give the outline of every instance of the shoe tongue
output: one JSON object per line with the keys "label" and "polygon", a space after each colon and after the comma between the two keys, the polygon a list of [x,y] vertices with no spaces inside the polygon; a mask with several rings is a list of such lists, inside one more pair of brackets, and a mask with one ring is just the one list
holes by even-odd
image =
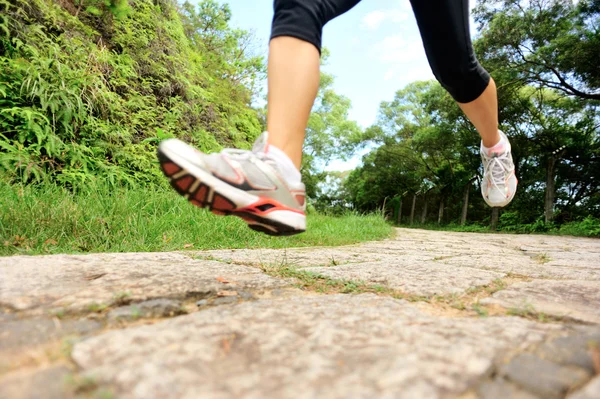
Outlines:
{"label": "shoe tongue", "polygon": [[266,150],[268,137],[268,133],[264,132],[257,138],[252,148],[252,152],[254,153],[265,152]]}
{"label": "shoe tongue", "polygon": [[497,145],[493,147],[488,150],[488,156],[493,157],[497,157],[504,153],[506,149],[504,144],[497,144]]}

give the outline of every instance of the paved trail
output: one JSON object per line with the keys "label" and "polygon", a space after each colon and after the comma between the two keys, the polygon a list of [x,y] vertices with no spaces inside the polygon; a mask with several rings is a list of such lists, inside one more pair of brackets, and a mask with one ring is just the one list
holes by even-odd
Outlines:
{"label": "paved trail", "polygon": [[568,237],[457,233],[398,229],[396,239],[343,247],[278,250],[231,250],[176,253],[116,254],[0,258],[0,398],[52,398],[77,397],[162,398],[552,398],[600,399],[600,240]]}

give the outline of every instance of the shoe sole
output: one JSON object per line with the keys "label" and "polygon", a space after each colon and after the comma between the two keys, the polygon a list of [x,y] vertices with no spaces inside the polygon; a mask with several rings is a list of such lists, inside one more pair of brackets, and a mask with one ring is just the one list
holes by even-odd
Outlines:
{"label": "shoe sole", "polygon": [[258,197],[230,186],[201,169],[190,164],[183,159],[179,159],[173,154],[169,155],[168,151],[159,147],[158,156],[162,171],[169,180],[171,186],[191,203],[200,208],[205,208],[220,216],[237,216],[246,222],[251,229],[272,236],[289,236],[304,233],[305,229],[297,225],[305,225],[305,216],[296,213],[287,217],[295,219],[293,225],[281,221],[282,217],[281,213],[293,213],[288,211],[279,211],[279,220],[273,220],[277,212],[272,212],[265,214],[258,214],[261,210],[251,206],[260,202],[259,207],[272,208],[283,208],[281,204],[275,200],[267,197]]}
{"label": "shoe sole", "polygon": [[514,197],[514,195],[509,199],[501,203],[493,203],[489,201],[490,200],[486,198],[485,194],[482,193],[482,196],[484,200],[488,206],[494,208],[494,207],[501,208],[505,207],[506,206],[511,203]]}
{"label": "shoe sole", "polygon": [[494,207],[502,208],[506,206],[511,203],[514,198],[516,193],[516,189],[518,186],[518,181],[517,179],[517,184],[514,191],[511,196],[504,201],[503,202],[495,203],[490,202],[483,189],[483,186],[480,191],[483,198],[487,205],[493,208]]}

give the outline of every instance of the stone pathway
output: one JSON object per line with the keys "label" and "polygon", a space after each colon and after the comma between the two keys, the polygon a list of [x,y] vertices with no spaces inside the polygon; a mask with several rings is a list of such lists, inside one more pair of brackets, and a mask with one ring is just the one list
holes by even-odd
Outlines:
{"label": "stone pathway", "polygon": [[347,247],[276,250],[230,250],[175,253],[113,254],[0,258],[0,398],[359,398],[558,398],[583,399],[600,398],[600,240],[568,237],[457,233],[399,229],[396,238]]}

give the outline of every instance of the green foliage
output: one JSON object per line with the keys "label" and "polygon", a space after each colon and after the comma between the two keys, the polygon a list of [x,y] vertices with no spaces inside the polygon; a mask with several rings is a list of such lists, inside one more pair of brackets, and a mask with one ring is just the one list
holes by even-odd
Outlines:
{"label": "green foliage", "polygon": [[[600,237],[600,219],[589,216],[581,220],[569,222],[559,225],[552,223],[545,223],[542,217],[533,223],[510,223],[509,220],[513,219],[514,212],[508,212],[506,213],[512,215],[502,221],[502,215],[497,231],[504,233],[529,234],[540,234],[563,235],[590,237]],[[434,224],[419,225],[419,228],[450,231],[465,232],[489,232],[489,226],[476,223],[461,226],[455,223],[450,223],[442,226]]]}
{"label": "green foliage", "polygon": [[597,27],[600,22],[600,7],[597,0],[584,0],[580,1],[564,0],[483,0],[478,3],[474,11],[475,21],[481,25],[482,37],[476,45],[483,55],[505,73],[513,75],[518,82],[533,82],[538,85],[558,90],[570,95],[586,99],[600,100],[600,73],[597,56],[600,52],[600,32]]}
{"label": "green foliage", "polygon": [[[306,187],[308,198],[317,201],[323,195],[321,183],[329,176],[323,169],[332,158],[347,159],[363,144],[363,131],[355,121],[348,120],[351,103],[349,99],[335,92],[333,88],[334,77],[321,71],[319,90],[309,118],[305,136],[303,159],[301,169],[303,181]],[[329,54],[328,49],[323,49],[321,60],[322,67],[326,65]]]}
{"label": "green foliage", "polygon": [[379,117],[376,127],[370,131],[372,141],[381,145],[363,158],[363,166],[352,173],[345,183],[354,204],[360,209],[371,210],[381,207],[386,198],[411,198],[414,193],[445,198],[455,194],[462,195],[461,189],[478,171],[479,164],[476,157],[478,144],[471,126],[466,125],[456,105],[437,82],[415,82],[398,91],[392,102],[383,102],[380,107]]}
{"label": "green foliage", "polygon": [[560,226],[560,228],[558,231],[559,234],[570,235],[582,236],[595,237],[600,237],[600,219],[589,216],[584,219],[580,221],[566,223]]}
{"label": "green foliage", "polygon": [[504,212],[500,215],[498,227],[503,230],[510,231],[514,231],[516,226],[522,225],[522,219],[518,212],[512,211],[508,212]]}
{"label": "green foliage", "polygon": [[[482,34],[475,42],[476,52],[483,65],[493,76],[498,88],[500,128],[510,137],[519,185],[515,200],[501,211],[498,229],[503,231],[555,233],[574,220],[582,220],[587,216],[600,217],[600,118],[600,101],[597,59],[600,42],[597,26],[600,16],[597,1],[541,0],[482,0],[473,12]],[[392,102],[382,102],[377,123],[364,134],[376,147],[364,157],[362,167],[352,172],[343,184],[355,208],[365,211],[379,209],[386,203],[386,214],[397,217],[401,203],[403,217],[412,211],[412,198],[417,197],[415,219],[419,224],[421,212],[426,212],[425,223],[438,220],[451,226],[460,224],[463,207],[466,200],[467,219],[486,226],[491,220],[491,212],[478,193],[482,170],[479,157],[479,136],[448,94],[435,82],[413,82],[397,92]],[[546,209],[553,221],[547,224],[543,216]]]}
{"label": "green foliage", "polygon": [[17,185],[0,182],[0,256],[18,254],[161,251],[267,247],[278,248],[306,246],[329,246],[350,244],[362,241],[388,238],[394,231],[380,216],[349,214],[339,218],[312,213],[308,221],[307,233],[290,237],[271,237],[253,231],[239,218],[216,216],[205,210],[190,206],[188,202],[169,188],[162,189],[154,187],[112,188],[104,181],[95,180],[86,187],[73,191],[58,187],[54,184],[28,185]]}
{"label": "green foliage", "polygon": [[123,18],[130,14],[131,10],[127,0],[76,0],[75,4],[78,8],[78,13],[83,6],[87,12],[95,16],[100,16],[105,12],[102,10],[107,10],[114,16],[119,19]]}
{"label": "green foliage", "polygon": [[[261,131],[259,113],[250,106],[254,88],[264,65],[251,51],[235,52],[242,42],[251,43],[248,33],[229,28],[229,15],[224,16],[211,32],[199,31],[197,26],[190,27],[190,21],[206,23],[220,6],[212,1],[200,2],[198,10],[191,18],[188,12],[179,12],[176,1],[83,0],[61,5],[49,0],[11,2],[0,0],[0,105],[0,174],[15,182],[53,181],[74,188],[99,176],[111,185],[165,184],[155,161],[156,144],[164,137],[179,137],[205,151],[214,151],[226,146],[248,147]],[[219,48],[208,47],[213,37],[224,38]]]}

